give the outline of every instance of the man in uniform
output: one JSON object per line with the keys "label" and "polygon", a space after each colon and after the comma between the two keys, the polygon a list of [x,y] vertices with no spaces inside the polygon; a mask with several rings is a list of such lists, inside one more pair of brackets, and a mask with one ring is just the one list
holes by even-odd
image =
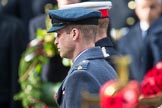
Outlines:
{"label": "man in uniform", "polygon": [[55,42],[61,57],[67,58],[72,60],[73,64],[68,73],[68,74],[62,83],[62,84],[58,92],[57,99],[58,103],[60,106],[60,108],[80,108],[81,104],[81,93],[84,89],[91,93],[99,93],[99,90],[102,84],[109,80],[116,79],[117,75],[113,68],[105,61],[105,57],[107,56],[105,51],[104,51],[99,47],[95,47],[95,37],[97,32],[97,28],[98,20],[101,16],[100,12],[88,9],[82,8],[70,8],[72,9],[54,10],[49,11],[49,15],[52,21],[52,23],[53,27],[48,31],[51,32],[56,32],[57,34]]}
{"label": "man in uniform", "polygon": [[101,18],[99,20],[99,24],[98,31],[96,35],[96,39],[95,46],[99,46],[104,49],[105,49],[107,54],[109,54],[109,57],[107,59],[110,64],[114,66],[114,64],[112,60],[113,57],[118,55],[117,50],[116,50],[113,42],[110,37],[109,35],[108,37],[107,31],[109,23],[109,10],[111,9],[112,5],[113,4],[109,1],[92,1],[90,0],[90,1],[79,3],[63,5],[59,8],[62,9],[66,9],[74,7],[80,7],[87,8],[100,11],[101,13]]}

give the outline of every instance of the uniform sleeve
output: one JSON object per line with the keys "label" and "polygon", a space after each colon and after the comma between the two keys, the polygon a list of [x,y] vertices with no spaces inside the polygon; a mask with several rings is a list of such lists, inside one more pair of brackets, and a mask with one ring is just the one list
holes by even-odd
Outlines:
{"label": "uniform sleeve", "polygon": [[81,72],[76,72],[72,73],[72,74],[69,78],[65,86],[64,100],[63,105],[64,103],[64,107],[69,108],[80,108],[82,103],[81,94],[82,91],[85,90],[86,90],[91,93],[98,93],[99,91],[100,85],[98,81],[92,76],[87,72],[85,71],[79,71]]}

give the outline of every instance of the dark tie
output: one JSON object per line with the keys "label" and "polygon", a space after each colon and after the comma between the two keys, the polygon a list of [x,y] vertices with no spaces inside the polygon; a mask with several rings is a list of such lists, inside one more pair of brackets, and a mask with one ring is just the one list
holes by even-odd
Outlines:
{"label": "dark tie", "polygon": [[142,39],[145,39],[147,36],[147,29],[146,31],[142,31]]}

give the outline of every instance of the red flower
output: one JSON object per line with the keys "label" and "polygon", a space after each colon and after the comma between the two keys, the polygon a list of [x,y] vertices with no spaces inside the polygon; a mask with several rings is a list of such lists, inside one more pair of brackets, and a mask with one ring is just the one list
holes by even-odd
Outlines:
{"label": "red flower", "polygon": [[149,72],[145,75],[144,79],[141,84],[141,89],[143,90],[141,90],[143,95],[146,96],[154,95],[159,93],[160,91],[161,93],[162,87],[162,62],[157,63],[151,70],[147,71]]}
{"label": "red flower", "polygon": [[139,88],[139,85],[137,81],[131,81],[125,86],[123,87],[119,85],[122,85],[118,82],[120,81],[109,81],[107,82],[101,87],[100,92],[100,102],[101,108],[136,108],[136,107],[138,103],[139,93],[140,95],[139,90],[140,92]]}
{"label": "red flower", "polygon": [[48,108],[48,106],[44,106],[44,108]]}
{"label": "red flower", "polygon": [[100,102],[101,108],[122,108],[122,106],[123,102],[121,97],[115,97],[111,96],[113,97],[107,97],[105,100],[101,100],[101,104]]}

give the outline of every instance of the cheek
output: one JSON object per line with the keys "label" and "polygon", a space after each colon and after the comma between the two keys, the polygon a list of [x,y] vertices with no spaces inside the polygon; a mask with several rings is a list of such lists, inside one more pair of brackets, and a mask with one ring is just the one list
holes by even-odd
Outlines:
{"label": "cheek", "polygon": [[159,10],[154,10],[151,12],[152,16],[153,17],[158,18],[160,15],[161,11]]}
{"label": "cheek", "polygon": [[66,37],[62,38],[61,37],[59,42],[63,47],[68,48],[69,48],[73,45],[73,41],[69,39],[71,38]]}
{"label": "cheek", "polygon": [[71,40],[67,39],[66,41],[66,45],[68,49],[73,49],[74,45],[74,42]]}

